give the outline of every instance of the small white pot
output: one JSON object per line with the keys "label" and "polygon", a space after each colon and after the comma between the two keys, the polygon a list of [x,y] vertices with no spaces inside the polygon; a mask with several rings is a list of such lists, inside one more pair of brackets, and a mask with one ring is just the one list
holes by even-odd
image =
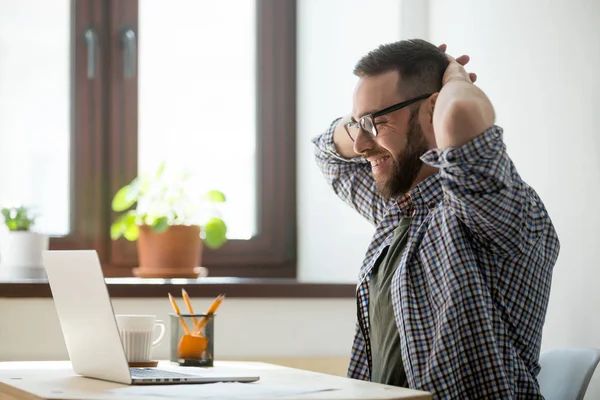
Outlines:
{"label": "small white pot", "polygon": [[0,269],[3,273],[15,278],[38,278],[44,270],[42,259],[42,252],[48,249],[49,237],[45,235],[33,232],[16,231],[12,232],[4,232],[0,237]]}

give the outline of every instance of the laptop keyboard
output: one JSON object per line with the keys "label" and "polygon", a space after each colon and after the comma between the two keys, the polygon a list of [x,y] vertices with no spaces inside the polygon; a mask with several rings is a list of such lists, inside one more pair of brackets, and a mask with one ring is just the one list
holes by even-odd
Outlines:
{"label": "laptop keyboard", "polygon": [[178,378],[193,377],[196,375],[192,375],[164,370],[153,368],[130,368],[131,376],[135,378]]}

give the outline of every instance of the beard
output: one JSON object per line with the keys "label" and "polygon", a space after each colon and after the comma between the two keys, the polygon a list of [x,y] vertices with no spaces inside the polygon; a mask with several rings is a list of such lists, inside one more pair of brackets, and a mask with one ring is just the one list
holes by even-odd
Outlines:
{"label": "beard", "polygon": [[407,135],[407,144],[403,151],[399,154],[395,154],[390,156],[391,166],[391,171],[390,175],[381,179],[376,179],[376,186],[379,193],[387,200],[404,195],[411,189],[423,165],[421,157],[424,153],[428,151],[428,144],[418,120],[418,109],[411,111],[411,117],[409,123],[409,129]]}

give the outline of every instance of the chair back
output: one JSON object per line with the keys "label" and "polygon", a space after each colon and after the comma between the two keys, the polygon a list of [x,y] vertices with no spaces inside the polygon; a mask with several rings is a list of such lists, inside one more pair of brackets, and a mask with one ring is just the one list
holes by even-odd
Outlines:
{"label": "chair back", "polygon": [[589,383],[597,365],[600,360],[600,349],[592,348],[585,348],[565,347],[563,348],[556,348],[547,350],[540,355],[540,361],[541,370],[537,378],[540,388],[542,394],[546,400],[583,400]]}

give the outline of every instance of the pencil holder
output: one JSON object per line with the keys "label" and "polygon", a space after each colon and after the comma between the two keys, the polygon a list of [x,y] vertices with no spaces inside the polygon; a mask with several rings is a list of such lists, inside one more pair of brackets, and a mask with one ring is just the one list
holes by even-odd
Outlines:
{"label": "pencil holder", "polygon": [[[180,366],[211,367],[214,365],[214,314],[183,314],[179,315],[173,314],[169,314],[170,320],[170,361]],[[183,327],[184,323],[187,328],[187,332]]]}

